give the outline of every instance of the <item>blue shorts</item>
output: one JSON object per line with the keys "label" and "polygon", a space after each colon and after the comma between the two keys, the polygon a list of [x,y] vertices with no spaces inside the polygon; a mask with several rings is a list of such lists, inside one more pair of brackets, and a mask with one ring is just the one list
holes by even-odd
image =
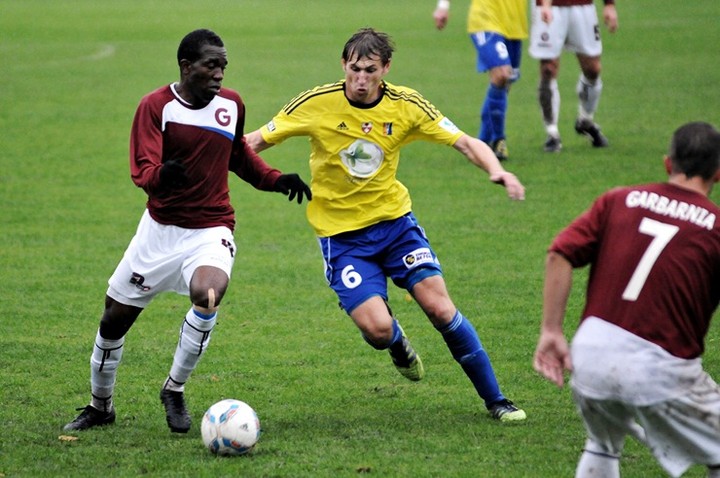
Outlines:
{"label": "blue shorts", "polygon": [[482,73],[498,66],[510,65],[513,69],[513,73],[511,81],[516,81],[520,75],[520,67],[522,52],[522,40],[509,40],[497,33],[491,32],[476,32],[469,35],[477,51],[477,71]]}
{"label": "blue shorts", "polygon": [[427,277],[442,274],[442,270],[423,229],[411,212],[395,220],[381,222],[363,229],[339,234],[334,236],[318,238],[324,260],[326,280],[339,297],[340,305],[348,314],[359,305],[373,296],[379,296],[387,301],[387,277],[391,278],[396,285],[409,291],[420,281]]}

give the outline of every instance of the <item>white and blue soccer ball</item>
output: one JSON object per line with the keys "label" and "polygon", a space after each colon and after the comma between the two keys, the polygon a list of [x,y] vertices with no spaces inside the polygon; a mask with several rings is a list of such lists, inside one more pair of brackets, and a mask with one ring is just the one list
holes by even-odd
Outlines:
{"label": "white and blue soccer ball", "polygon": [[214,404],[206,411],[202,419],[201,430],[202,439],[206,447],[213,453],[219,455],[241,455],[250,452],[256,444],[261,434],[260,422],[254,409],[243,401],[232,399],[225,399]]}

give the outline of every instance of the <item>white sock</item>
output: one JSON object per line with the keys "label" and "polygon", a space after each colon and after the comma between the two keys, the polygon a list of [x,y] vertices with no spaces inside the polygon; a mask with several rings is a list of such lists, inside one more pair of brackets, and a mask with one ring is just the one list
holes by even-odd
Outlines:
{"label": "white sock", "polygon": [[601,454],[584,451],[577,466],[576,471],[575,478],[620,478],[619,463],[619,458]]}
{"label": "white sock", "polygon": [[541,78],[539,85],[538,96],[546,131],[549,136],[559,137],[558,120],[559,122],[560,95],[558,87],[557,79],[543,80]]}
{"label": "white sock", "polygon": [[117,340],[103,339],[98,329],[90,362],[91,370],[91,384],[92,396],[91,405],[95,408],[102,411],[110,411],[113,406],[112,400],[117,374],[117,369],[122,358],[124,342],[124,337]]}
{"label": "white sock", "polygon": [[217,312],[207,316],[191,308],[187,313],[180,331],[180,335],[169,376],[165,383],[164,388],[176,391],[184,391],[184,385],[197,365],[202,355],[209,344],[211,332],[216,322]]}
{"label": "white sock", "polygon": [[603,86],[602,81],[599,76],[594,82],[589,80],[581,73],[576,86],[576,91],[579,99],[578,118],[581,119],[593,120],[600,98]]}

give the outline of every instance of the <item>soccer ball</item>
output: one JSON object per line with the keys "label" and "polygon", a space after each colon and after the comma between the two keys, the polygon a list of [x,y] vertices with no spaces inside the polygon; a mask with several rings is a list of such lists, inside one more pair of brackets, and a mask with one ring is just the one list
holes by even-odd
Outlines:
{"label": "soccer ball", "polygon": [[202,439],[206,447],[213,453],[219,455],[240,455],[250,452],[256,444],[261,434],[260,422],[254,409],[243,401],[232,399],[225,399],[214,404],[206,411],[202,419],[201,430]]}

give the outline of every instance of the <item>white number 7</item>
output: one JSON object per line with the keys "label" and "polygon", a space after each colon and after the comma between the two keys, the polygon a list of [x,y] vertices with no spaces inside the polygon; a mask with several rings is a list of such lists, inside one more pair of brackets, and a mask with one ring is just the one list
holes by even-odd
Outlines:
{"label": "white number 7", "polygon": [[653,239],[643,255],[624,291],[622,296],[623,300],[634,301],[637,299],[654,264],[666,246],[678,231],[679,227],[660,222],[647,218],[643,218],[639,226],[639,232],[652,236]]}

